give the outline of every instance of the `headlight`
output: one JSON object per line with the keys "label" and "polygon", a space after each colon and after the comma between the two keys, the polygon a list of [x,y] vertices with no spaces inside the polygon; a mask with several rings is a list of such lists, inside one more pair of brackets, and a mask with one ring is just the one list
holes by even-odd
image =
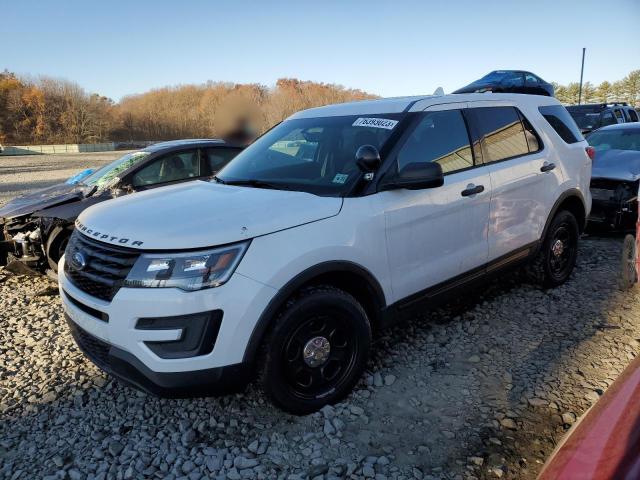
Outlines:
{"label": "headlight", "polygon": [[173,287],[188,291],[192,291],[220,286],[229,280],[247,249],[249,242],[245,242],[203,251],[169,254],[142,254],[135,263],[124,282],[124,287]]}

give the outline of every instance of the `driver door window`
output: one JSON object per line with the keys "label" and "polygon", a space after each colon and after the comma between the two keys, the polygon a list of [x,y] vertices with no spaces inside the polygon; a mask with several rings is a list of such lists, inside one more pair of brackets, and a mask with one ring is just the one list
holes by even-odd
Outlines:
{"label": "driver door window", "polygon": [[182,152],[174,152],[160,157],[137,172],[133,177],[132,183],[134,187],[142,188],[153,185],[186,180],[199,177],[201,175],[199,154],[198,150],[191,150]]}
{"label": "driver door window", "polygon": [[422,162],[439,162],[445,174],[474,167],[474,162],[466,126],[460,110],[446,110],[427,113],[415,129],[401,150],[398,155],[398,172],[409,163]]}

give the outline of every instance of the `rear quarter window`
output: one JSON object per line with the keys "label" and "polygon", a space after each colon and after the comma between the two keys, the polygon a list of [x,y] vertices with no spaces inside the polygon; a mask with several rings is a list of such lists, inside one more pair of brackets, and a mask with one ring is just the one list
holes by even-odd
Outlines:
{"label": "rear quarter window", "polygon": [[574,120],[565,108],[560,105],[550,105],[538,107],[540,112],[549,124],[563,140],[565,143],[569,144],[576,143],[583,140],[583,137]]}

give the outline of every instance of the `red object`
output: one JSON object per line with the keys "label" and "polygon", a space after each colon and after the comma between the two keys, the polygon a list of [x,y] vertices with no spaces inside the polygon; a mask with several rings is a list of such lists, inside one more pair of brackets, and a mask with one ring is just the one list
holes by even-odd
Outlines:
{"label": "red object", "polygon": [[588,146],[584,148],[589,158],[593,161],[595,157],[596,152],[594,147],[590,146]]}
{"label": "red object", "polygon": [[543,469],[537,480],[640,480],[640,357],[637,357],[605,393],[602,397],[579,421],[558,446],[556,450]]}

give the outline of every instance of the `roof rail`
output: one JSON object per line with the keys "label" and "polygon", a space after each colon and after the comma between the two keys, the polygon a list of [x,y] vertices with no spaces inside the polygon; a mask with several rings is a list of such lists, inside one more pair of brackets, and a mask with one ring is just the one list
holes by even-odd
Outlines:
{"label": "roof rail", "polygon": [[626,102],[610,102],[605,105],[609,106],[628,106],[628,103]]}

